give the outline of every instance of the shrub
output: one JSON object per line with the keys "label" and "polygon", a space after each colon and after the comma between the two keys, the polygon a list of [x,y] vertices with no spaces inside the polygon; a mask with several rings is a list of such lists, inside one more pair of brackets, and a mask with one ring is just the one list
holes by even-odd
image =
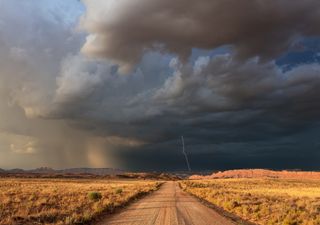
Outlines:
{"label": "shrub", "polygon": [[95,201],[97,201],[101,199],[102,198],[102,194],[98,192],[90,192],[88,195],[89,199]]}
{"label": "shrub", "polygon": [[116,189],[116,194],[120,194],[124,191],[120,188],[118,189]]}
{"label": "shrub", "polygon": [[298,225],[299,224],[295,219],[290,217],[286,217],[283,222],[283,225]]}
{"label": "shrub", "polygon": [[240,206],[240,204],[236,201],[226,201],[223,203],[223,207],[226,209],[231,210],[235,208]]}

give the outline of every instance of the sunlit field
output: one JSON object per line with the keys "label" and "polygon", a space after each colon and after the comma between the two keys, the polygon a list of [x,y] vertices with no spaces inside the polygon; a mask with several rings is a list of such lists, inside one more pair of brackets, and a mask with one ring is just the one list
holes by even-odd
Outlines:
{"label": "sunlit field", "polygon": [[188,192],[194,195],[226,210],[246,220],[259,224],[268,224],[295,225],[299,224],[312,225],[320,224],[320,180],[295,180],[273,179],[215,179],[217,180],[185,181],[181,182],[182,188]]}
{"label": "sunlit field", "polygon": [[103,213],[111,212],[117,207],[124,205],[131,200],[143,194],[157,189],[159,183],[152,181],[136,181],[102,180],[86,180],[40,179],[13,179],[5,178],[0,180],[0,224],[83,224],[90,221]]}

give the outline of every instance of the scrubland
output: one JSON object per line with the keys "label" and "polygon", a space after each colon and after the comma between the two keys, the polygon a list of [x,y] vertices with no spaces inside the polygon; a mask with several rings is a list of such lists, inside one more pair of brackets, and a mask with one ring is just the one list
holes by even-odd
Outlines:
{"label": "scrubland", "polygon": [[320,180],[305,180],[283,179],[215,179],[213,180],[193,180],[180,182],[181,187],[188,192],[244,219],[257,224],[266,224],[296,225],[300,224],[307,225],[320,225]]}
{"label": "scrubland", "polygon": [[0,225],[23,224],[85,224],[91,221],[103,213],[111,213],[116,208],[124,205],[133,199],[141,195],[157,189],[160,183],[153,181],[135,181],[113,180],[86,180],[76,179],[72,180],[62,179],[30,179],[0,178]]}

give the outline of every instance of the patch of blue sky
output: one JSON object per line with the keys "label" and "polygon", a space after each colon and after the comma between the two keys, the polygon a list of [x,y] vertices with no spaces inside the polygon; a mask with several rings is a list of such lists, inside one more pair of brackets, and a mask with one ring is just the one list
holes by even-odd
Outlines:
{"label": "patch of blue sky", "polygon": [[39,5],[39,7],[42,11],[42,12],[46,14],[48,19],[49,19],[53,22],[61,23],[67,26],[71,26],[77,23],[82,14],[85,12],[85,8],[81,1],[77,0],[53,0],[55,1],[49,0],[36,0]]}
{"label": "patch of blue sky", "polygon": [[289,71],[296,67],[300,65],[307,64],[320,63],[320,38],[318,37],[314,37],[310,38],[306,38],[293,47],[288,51],[276,60],[276,63],[284,72]]}

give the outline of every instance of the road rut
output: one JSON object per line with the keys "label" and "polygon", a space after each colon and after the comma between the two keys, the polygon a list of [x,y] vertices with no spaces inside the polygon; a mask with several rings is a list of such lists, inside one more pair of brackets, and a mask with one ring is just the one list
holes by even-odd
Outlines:
{"label": "road rut", "polygon": [[179,188],[177,182],[166,182],[159,190],[144,198],[131,205],[120,213],[110,216],[100,223],[98,225],[233,225],[236,224],[222,216],[212,209],[207,207],[201,203],[195,198],[184,192]]}

